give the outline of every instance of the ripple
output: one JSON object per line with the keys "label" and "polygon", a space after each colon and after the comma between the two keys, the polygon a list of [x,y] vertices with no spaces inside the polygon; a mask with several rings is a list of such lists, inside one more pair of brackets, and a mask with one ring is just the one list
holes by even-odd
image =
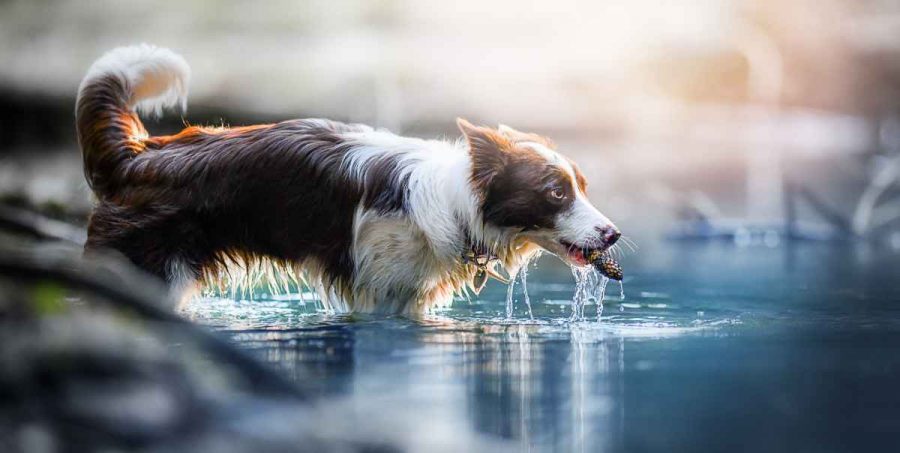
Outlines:
{"label": "ripple", "polygon": [[[473,335],[492,341],[502,340],[557,341],[596,342],[611,338],[648,339],[694,334],[727,334],[729,329],[743,324],[740,314],[725,310],[693,306],[659,300],[669,298],[658,293],[641,292],[638,296],[626,301],[617,300],[607,301],[599,322],[595,316],[575,321],[571,320],[571,300],[535,298],[533,320],[519,312],[513,316],[506,316],[505,301],[496,300],[458,301],[452,308],[414,319],[394,316],[340,315],[328,313],[306,294],[284,294],[257,300],[234,300],[225,298],[209,297],[195,299],[183,309],[183,314],[192,321],[231,333],[280,332],[284,337],[313,336],[320,330],[324,333],[335,326],[350,326],[375,323],[379,329],[407,329],[424,334],[450,334],[443,341],[454,341],[453,334],[465,335],[461,342],[471,342]],[[593,314],[597,310],[591,307],[586,313]],[[586,307],[597,306],[592,302],[586,302]]]}

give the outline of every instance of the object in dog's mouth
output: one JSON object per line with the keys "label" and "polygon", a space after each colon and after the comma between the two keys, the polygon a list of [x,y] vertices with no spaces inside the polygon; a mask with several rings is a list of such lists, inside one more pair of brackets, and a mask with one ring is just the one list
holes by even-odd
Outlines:
{"label": "object in dog's mouth", "polygon": [[619,263],[612,258],[608,252],[602,252],[598,250],[595,250],[586,255],[589,261],[601,274],[610,279],[620,281],[623,279],[623,272]]}

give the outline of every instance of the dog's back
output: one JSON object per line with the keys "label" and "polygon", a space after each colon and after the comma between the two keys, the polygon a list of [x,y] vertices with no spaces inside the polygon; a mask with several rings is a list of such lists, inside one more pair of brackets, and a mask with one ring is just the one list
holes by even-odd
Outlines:
{"label": "dog's back", "polygon": [[176,286],[185,286],[201,278],[203,273],[236,261],[248,261],[261,256],[291,264],[305,263],[318,267],[332,279],[348,279],[352,271],[351,251],[353,215],[361,201],[369,205],[398,203],[378,190],[379,197],[364,201],[364,190],[357,180],[340,169],[349,150],[341,134],[370,131],[369,127],[322,120],[293,120],[276,124],[234,128],[188,128],[176,135],[150,137],[135,111],[158,113],[164,108],[184,103],[189,70],[183,59],[169,51],[149,46],[116,49],[95,62],[81,86],[77,104],[77,128],[82,149],[86,179],[98,198],[89,227],[87,249],[114,249],[139,266]]}

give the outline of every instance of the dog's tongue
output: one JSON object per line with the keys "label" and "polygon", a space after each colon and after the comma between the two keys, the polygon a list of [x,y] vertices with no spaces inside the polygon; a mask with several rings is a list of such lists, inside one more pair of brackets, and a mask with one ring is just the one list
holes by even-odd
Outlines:
{"label": "dog's tongue", "polygon": [[598,253],[592,254],[590,261],[593,266],[603,275],[610,279],[620,281],[623,279],[623,272],[620,265],[606,252]]}

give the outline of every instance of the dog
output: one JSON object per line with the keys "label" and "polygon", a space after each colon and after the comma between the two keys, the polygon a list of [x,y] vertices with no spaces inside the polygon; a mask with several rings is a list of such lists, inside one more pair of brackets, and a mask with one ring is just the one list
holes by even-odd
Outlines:
{"label": "dog", "polygon": [[617,227],[587,200],[585,178],[575,163],[557,152],[551,139],[503,126],[491,128],[456,119],[463,138],[455,142],[404,137],[367,126],[320,119],[303,119],[243,127],[188,127],[173,136],[150,136],[138,116],[178,105],[185,109],[190,70],[184,59],[170,50],[146,45],[116,48],[93,63],[79,88],[76,105],[76,126],[87,181],[96,198],[89,224],[85,253],[110,249],[124,255],[139,268],[168,282],[174,294],[189,298],[202,283],[219,279],[228,268],[266,262],[288,272],[301,272],[328,308],[339,312],[420,313],[449,305],[455,295],[479,291],[488,276],[500,277],[498,266],[512,276],[537,253],[547,251],[574,265],[585,266],[587,253],[609,249],[621,235]]}

